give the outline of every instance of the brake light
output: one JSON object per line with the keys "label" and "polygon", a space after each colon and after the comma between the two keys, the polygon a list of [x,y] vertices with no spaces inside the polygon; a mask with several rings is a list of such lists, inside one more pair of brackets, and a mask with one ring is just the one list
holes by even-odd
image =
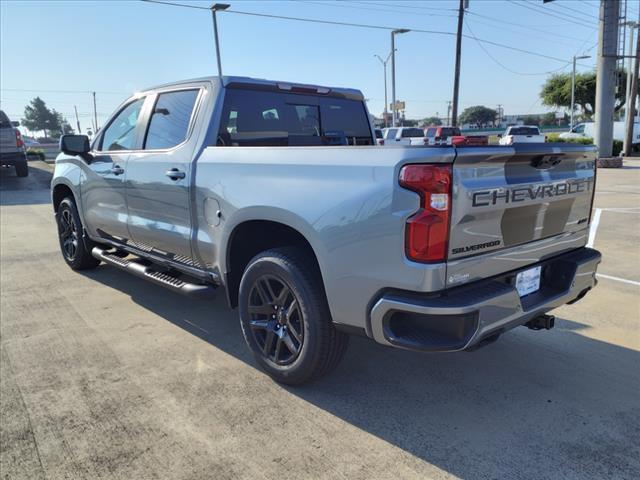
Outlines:
{"label": "brake light", "polygon": [[21,137],[21,132],[20,134],[19,130],[15,129],[14,132],[15,132],[16,140],[16,147],[21,148],[25,147],[24,146],[24,143]]}
{"label": "brake light", "polygon": [[420,195],[420,210],[407,220],[405,231],[405,249],[407,257],[412,260],[425,263],[440,262],[446,260],[448,243],[451,202],[451,183],[452,170],[450,165],[415,164],[405,166],[401,169],[399,177],[399,184],[403,187],[416,192]]}

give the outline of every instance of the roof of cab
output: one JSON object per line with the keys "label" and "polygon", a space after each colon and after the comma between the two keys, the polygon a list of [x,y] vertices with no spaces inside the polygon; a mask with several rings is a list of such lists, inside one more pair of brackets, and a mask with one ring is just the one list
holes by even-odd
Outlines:
{"label": "roof of cab", "polygon": [[[318,94],[348,98],[361,101],[365,98],[360,91],[355,89],[328,87],[318,85],[304,84],[295,82],[277,81],[247,77],[235,76],[210,76],[173,82],[156,86],[143,90],[143,92],[153,91],[157,89],[201,82],[207,82],[218,83],[222,78],[222,83],[224,87],[238,87],[245,86],[251,88],[274,90],[290,91],[291,87],[302,89],[311,89],[316,90]],[[300,93],[312,93],[310,92],[297,92]]]}

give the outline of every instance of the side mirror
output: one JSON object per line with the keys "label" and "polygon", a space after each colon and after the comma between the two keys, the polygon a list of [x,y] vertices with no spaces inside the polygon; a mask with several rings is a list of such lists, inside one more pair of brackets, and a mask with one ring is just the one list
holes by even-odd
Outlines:
{"label": "side mirror", "polygon": [[18,121],[11,121],[11,125],[14,127],[18,127],[20,126],[20,122]]}
{"label": "side mirror", "polygon": [[498,134],[497,136],[498,138],[502,138],[503,136],[503,134]]}
{"label": "side mirror", "polygon": [[61,136],[59,146],[61,151],[66,154],[71,155],[83,155],[87,154],[90,150],[89,139],[86,135],[81,135],[67,134]]}

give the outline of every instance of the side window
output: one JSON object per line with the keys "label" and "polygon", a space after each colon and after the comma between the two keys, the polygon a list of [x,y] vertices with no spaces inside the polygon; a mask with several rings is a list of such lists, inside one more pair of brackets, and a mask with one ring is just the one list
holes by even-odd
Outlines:
{"label": "side window", "polygon": [[199,90],[184,90],[159,94],[151,116],[145,140],[144,149],[164,149],[173,147],[181,143],[186,140],[191,117],[198,94]]}
{"label": "side window", "polygon": [[582,124],[574,128],[574,132],[576,133],[583,134],[585,130],[585,126],[586,125]]}
{"label": "side window", "polygon": [[135,146],[137,121],[144,101],[143,97],[126,106],[114,119],[105,130],[102,138],[100,150],[105,151],[132,150]]}
{"label": "side window", "polygon": [[388,129],[386,135],[385,139],[395,139],[395,138],[397,134],[397,129]]}

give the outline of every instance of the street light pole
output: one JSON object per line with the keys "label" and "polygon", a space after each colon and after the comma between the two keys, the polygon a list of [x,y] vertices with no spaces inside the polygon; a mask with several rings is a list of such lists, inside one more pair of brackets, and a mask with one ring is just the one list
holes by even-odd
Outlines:
{"label": "street light pole", "polygon": [[405,29],[396,29],[391,32],[391,54],[392,70],[391,74],[392,80],[392,126],[395,127],[397,122],[396,95],[395,86],[395,35],[409,32],[411,30]]}
{"label": "street light pole", "polygon": [[222,77],[222,71],[220,49],[219,44],[217,24],[216,13],[218,11],[222,11],[227,9],[231,6],[228,4],[220,4],[216,3],[211,6],[210,9],[212,13],[212,17],[213,25],[216,54],[218,73],[219,76]]}
{"label": "street light pole", "polygon": [[387,63],[392,55],[391,51],[385,61],[378,55],[373,55],[382,63],[384,72],[384,123],[387,128],[387,115],[388,117],[387,108],[387,101],[388,103],[387,94],[387,69],[386,71]]}
{"label": "street light pole", "polygon": [[590,58],[589,56],[578,56],[574,55],[573,58],[572,82],[571,87],[571,101],[570,124],[570,130],[573,130],[574,124],[574,120],[575,98],[575,88],[576,66],[576,60]]}

